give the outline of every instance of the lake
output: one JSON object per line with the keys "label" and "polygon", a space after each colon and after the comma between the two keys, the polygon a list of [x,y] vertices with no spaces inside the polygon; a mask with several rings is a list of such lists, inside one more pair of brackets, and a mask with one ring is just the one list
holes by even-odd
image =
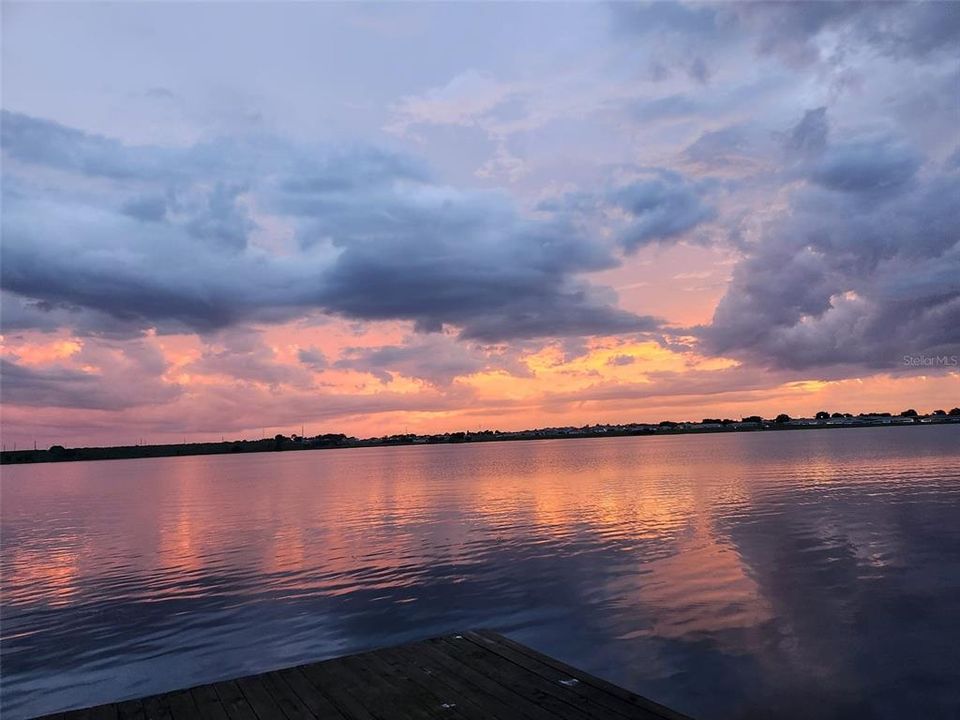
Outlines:
{"label": "lake", "polygon": [[960,718],[960,426],[941,426],[440,445],[11,466],[2,468],[2,706],[5,720],[163,691],[469,628],[487,627],[698,718]]}

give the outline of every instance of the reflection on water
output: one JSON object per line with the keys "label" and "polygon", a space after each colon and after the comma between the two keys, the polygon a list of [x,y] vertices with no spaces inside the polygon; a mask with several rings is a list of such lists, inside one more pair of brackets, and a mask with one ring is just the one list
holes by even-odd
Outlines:
{"label": "reflection on water", "polygon": [[409,447],[4,467],[2,489],[2,696],[5,719],[136,696],[472,627],[493,629],[700,718],[809,717],[960,718],[960,427],[933,427]]}

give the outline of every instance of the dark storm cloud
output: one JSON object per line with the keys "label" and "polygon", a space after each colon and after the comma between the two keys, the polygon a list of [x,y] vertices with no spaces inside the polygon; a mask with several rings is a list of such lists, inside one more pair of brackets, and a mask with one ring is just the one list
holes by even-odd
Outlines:
{"label": "dark storm cloud", "polygon": [[922,161],[919,153],[904,142],[886,138],[855,138],[826,147],[806,167],[808,182],[792,191],[788,208],[765,226],[761,239],[738,266],[710,326],[703,331],[707,349],[717,353],[751,358],[774,367],[799,369],[852,363],[873,368],[905,369],[904,356],[960,354],[960,174],[948,166],[941,172],[930,162],[921,175]]}
{"label": "dark storm cloud", "polygon": [[[599,191],[574,191],[541,201],[536,209],[553,214],[570,222],[580,222],[589,218],[611,224],[615,242],[628,255],[646,246],[657,243],[666,244],[680,241],[696,228],[715,219],[718,213],[708,197],[717,184],[714,180],[692,180],[677,172],[663,168],[638,168],[627,166],[616,168],[634,175],[632,179]],[[653,327],[649,324],[641,330],[648,330]]]}
{"label": "dark storm cloud", "polygon": [[907,145],[888,138],[882,138],[877,140],[855,141],[831,147],[813,169],[810,179],[828,189],[850,192],[865,192],[891,190],[897,188],[910,180],[921,166],[921,158],[918,153]]}
{"label": "dark storm cloud", "polygon": [[122,319],[110,314],[66,303],[28,298],[11,292],[3,291],[0,295],[0,325],[5,333],[15,333],[27,330],[51,332],[61,328],[69,328],[79,336],[98,336],[117,339],[137,337],[143,334],[144,328],[136,319]]}
{"label": "dark storm cloud", "polygon": [[652,177],[638,180],[614,191],[607,198],[609,203],[621,209],[629,218],[628,226],[622,231],[619,239],[626,252],[632,252],[648,244],[676,239],[703,223],[713,220],[716,216],[716,210],[705,201],[706,188],[704,184],[689,181],[676,173],[661,171]]}
{"label": "dark storm cloud", "polygon": [[561,220],[531,221],[519,217],[504,194],[489,192],[465,193],[447,188],[416,185],[401,189],[387,188],[357,197],[324,192],[297,195],[298,210],[310,213],[300,243],[310,248],[329,238],[337,254],[319,278],[316,302],[330,312],[361,319],[404,319],[413,321],[419,331],[438,331],[446,325],[460,326],[464,338],[490,341],[552,335],[608,334],[650,328],[655,322],[616,309],[613,292],[585,284],[575,274],[612,268],[618,263],[606,247],[585,237],[573,224]]}
{"label": "dark storm cloud", "polygon": [[[3,292],[0,296],[0,325],[5,333],[14,333],[18,331],[31,329],[43,331],[52,331],[69,323],[64,316],[71,311],[67,308],[58,307],[46,301],[26,300],[12,293]],[[76,320],[75,316],[69,320]]]}
{"label": "dark storm cloud", "polygon": [[[3,151],[18,162],[4,188],[2,276],[4,290],[30,302],[78,310],[88,321],[103,316],[129,327],[209,332],[245,321],[280,321],[318,310],[360,320],[410,320],[423,332],[458,327],[463,337],[488,341],[554,335],[608,334],[653,328],[657,321],[617,309],[613,291],[591,285],[579,277],[583,273],[613,268],[620,262],[603,244],[591,240],[572,224],[558,219],[530,220],[520,216],[507,196],[497,192],[460,191],[430,183],[421,165],[407,158],[375,149],[355,148],[325,154],[268,139],[209,143],[178,151],[129,146],[19,114],[4,113]],[[293,226],[298,247],[290,254],[269,252],[250,241],[256,229],[275,220]],[[640,231],[650,238],[666,223],[648,203]],[[66,172],[68,180],[35,179],[45,167]],[[122,185],[83,183],[84,178],[123,179]],[[55,316],[68,324],[73,315],[62,311]],[[659,202],[671,203],[669,187]],[[22,311],[16,318],[21,325],[29,318]]]}
{"label": "dark storm cloud", "polygon": [[792,65],[802,66],[821,59],[821,49],[815,41],[827,32],[838,35],[841,46],[848,49],[863,48],[884,56],[926,61],[947,52],[955,52],[960,38],[960,3],[934,0],[923,2],[859,2],[852,0],[805,2],[785,0],[781,2],[701,3],[656,2],[652,3],[618,3],[613,6],[616,31],[630,36],[672,36],[674,44],[686,42],[689,50],[718,50],[749,38],[757,54],[774,56]]}
{"label": "dark storm cloud", "polygon": [[[211,330],[230,323],[252,313],[250,293],[255,291],[256,269],[191,237],[182,227],[141,222],[106,209],[79,204],[4,197],[2,276],[4,290],[54,306],[74,307],[92,311],[92,317],[105,315],[127,326],[145,328],[154,320],[170,329],[189,328]],[[244,291],[237,284],[246,283]],[[70,315],[60,315],[68,322]]]}

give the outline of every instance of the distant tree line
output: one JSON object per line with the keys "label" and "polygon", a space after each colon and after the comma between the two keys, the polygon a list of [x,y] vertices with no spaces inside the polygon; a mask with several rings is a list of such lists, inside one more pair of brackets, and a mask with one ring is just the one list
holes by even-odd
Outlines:
{"label": "distant tree line", "polygon": [[[13,450],[0,453],[0,462],[9,463],[136,458],[187,455],[344,448],[366,446],[435,443],[456,443],[547,438],[590,437],[605,435],[641,435],[659,432],[701,432],[739,430],[759,430],[773,426],[785,429],[797,427],[790,415],[780,412],[771,422],[758,415],[744,416],[739,421],[727,418],[704,418],[699,422],[678,422],[664,419],[655,425],[644,423],[632,423],[616,425],[589,425],[578,428],[552,428],[507,432],[496,430],[459,431],[428,435],[408,433],[361,439],[341,433],[328,433],[311,437],[277,434],[271,438],[206,443],[146,445],[82,448],[67,448],[57,443],[46,450]],[[821,410],[813,416],[816,421],[849,420],[853,423],[828,424],[828,426],[870,425],[870,418],[894,418],[891,412],[852,413]],[[925,417],[960,417],[960,408],[955,407],[947,411],[938,408]],[[921,416],[915,408],[900,411],[897,416],[920,422]]]}

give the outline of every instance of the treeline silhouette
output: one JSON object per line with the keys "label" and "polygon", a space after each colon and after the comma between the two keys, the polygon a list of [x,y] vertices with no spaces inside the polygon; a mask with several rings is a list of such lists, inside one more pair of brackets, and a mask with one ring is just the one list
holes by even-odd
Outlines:
{"label": "treeline silhouette", "polygon": [[485,430],[452,432],[423,435],[408,433],[360,439],[341,433],[330,433],[307,437],[294,434],[288,436],[281,434],[256,440],[234,440],[213,442],[69,448],[56,444],[47,449],[12,450],[0,452],[0,464],[139,458],[364,447],[390,445],[429,444],[667,434],[745,431],[897,426],[920,424],[960,423],[960,408],[955,407],[948,411],[938,409],[924,416],[914,409],[907,409],[896,414],[888,412],[858,413],[818,411],[813,418],[793,418],[784,412],[768,420],[758,415],[745,416],[738,420],[727,418],[704,418],[699,421],[679,421],[665,420],[655,423],[600,424],[577,427],[544,428],[518,431]]}

